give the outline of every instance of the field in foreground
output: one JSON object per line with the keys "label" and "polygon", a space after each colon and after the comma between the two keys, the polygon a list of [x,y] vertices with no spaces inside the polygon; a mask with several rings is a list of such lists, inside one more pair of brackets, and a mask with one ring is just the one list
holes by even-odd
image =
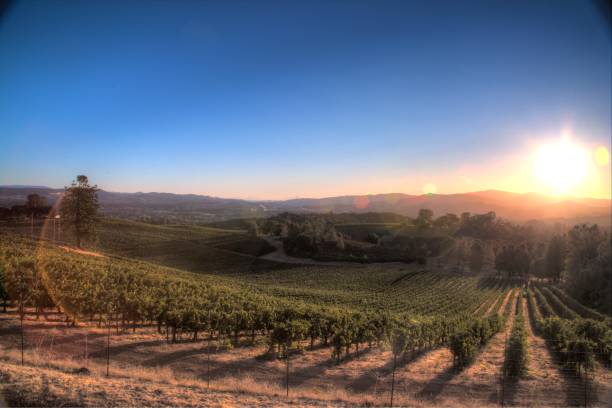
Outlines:
{"label": "field in foreground", "polygon": [[[139,328],[136,332],[112,330],[110,340],[110,377],[106,378],[106,366],[108,331],[93,324],[83,323],[76,327],[66,326],[63,315],[54,312],[39,320],[30,310],[24,323],[25,345],[25,365],[21,367],[19,318],[13,309],[6,314],[0,314],[0,340],[1,354],[0,383],[11,406],[72,405],[105,406],[129,405],[148,406],[281,406],[287,404],[304,406],[351,405],[388,405],[392,378],[393,355],[388,347],[369,348],[364,344],[361,352],[337,364],[332,360],[330,347],[319,346],[291,356],[289,366],[289,397],[286,397],[286,361],[267,358],[267,346],[244,337],[232,348],[222,347],[216,342],[184,340],[170,344],[152,328]],[[586,383],[562,369],[539,336],[529,329],[529,375],[517,381],[502,381],[505,341],[518,305],[526,309],[525,301],[519,303],[518,290],[506,292],[501,302],[491,308],[490,313],[510,312],[506,328],[492,339],[477,355],[474,362],[464,370],[454,370],[449,348],[441,347],[405,356],[398,362],[395,377],[395,405],[424,406],[496,406],[500,404],[526,406],[582,406],[586,388],[589,406],[606,406],[611,400],[612,372],[598,364]]]}
{"label": "field in foreground", "polygon": [[[486,276],[461,276],[431,267],[403,264],[339,266],[306,266],[219,274],[194,273],[138,259],[115,256],[111,253],[82,252],[60,245],[0,234],[0,257],[8,269],[30,273],[34,288],[49,290],[52,299],[43,299],[38,291],[30,293],[30,305],[61,306],[61,313],[47,307],[37,319],[35,309],[30,307],[24,323],[25,367],[19,366],[20,327],[15,308],[0,316],[0,327],[3,365],[2,378],[10,404],[37,405],[32,401],[19,402],[19,398],[63,398],[69,406],[81,402],[90,405],[221,405],[278,404],[389,405],[392,387],[395,405],[426,405],[481,406],[502,404],[544,406],[607,405],[612,376],[601,360],[585,375],[568,370],[537,330],[527,330],[529,356],[526,377],[506,378],[503,371],[509,335],[520,321],[514,316],[538,295],[535,307],[539,314],[525,313],[527,326],[536,328],[555,315],[580,321],[583,317],[607,318],[577,305],[554,287],[524,287],[525,282]],[[105,377],[107,349],[109,339],[110,377]],[[461,353],[469,353],[465,366],[456,364]],[[211,389],[220,395],[212,400],[207,398],[209,380]],[[74,384],[89,384],[80,391]],[[50,377],[61,379],[48,386]],[[400,348],[392,347],[403,338]]]}

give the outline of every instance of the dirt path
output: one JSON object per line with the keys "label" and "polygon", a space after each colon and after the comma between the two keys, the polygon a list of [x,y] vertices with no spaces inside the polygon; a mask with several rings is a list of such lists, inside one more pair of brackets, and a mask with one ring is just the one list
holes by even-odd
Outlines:
{"label": "dirt path", "polygon": [[76,248],[65,246],[61,246],[59,247],[67,251],[76,253],[89,256],[100,257],[104,257],[106,256],[98,252],[88,251]]}
{"label": "dirt path", "polygon": [[592,389],[595,396],[593,402],[599,406],[606,407],[612,407],[612,371],[600,365],[598,365],[589,377],[592,382]]}
{"label": "dirt path", "polygon": [[[343,262],[324,262],[318,261],[308,258],[301,258],[290,256],[285,252],[283,245],[281,241],[268,236],[262,236],[269,244],[275,248],[275,251],[269,253],[258,258],[262,259],[282,263],[294,264],[313,265],[341,265],[346,264]],[[352,265],[354,263],[347,263]]]}
{"label": "dirt path", "polygon": [[[451,405],[458,400],[467,400],[478,406],[490,406],[499,404],[501,394],[500,375],[504,360],[505,342],[514,322],[515,310],[513,305],[512,312],[507,320],[505,329],[491,338],[472,364],[460,373],[455,373],[451,366],[422,391],[423,395],[444,405]],[[507,296],[502,305],[501,310],[505,308],[507,302],[515,303],[518,291],[514,290]]]}
{"label": "dirt path", "polygon": [[277,249],[274,251],[258,258],[262,259],[282,263],[308,265],[331,266],[368,266],[377,265],[394,266],[392,265],[403,266],[408,265],[408,263],[400,262],[374,262],[366,263],[342,261],[319,261],[309,258],[303,258],[291,256],[286,253],[282,243],[280,240],[269,236],[260,236],[264,239],[272,246]]}

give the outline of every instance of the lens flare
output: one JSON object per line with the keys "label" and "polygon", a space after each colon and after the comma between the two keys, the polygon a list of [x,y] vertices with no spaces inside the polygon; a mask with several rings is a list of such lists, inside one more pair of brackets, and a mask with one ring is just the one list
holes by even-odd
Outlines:
{"label": "lens flare", "polygon": [[610,155],[608,150],[607,148],[603,146],[599,146],[595,151],[595,159],[596,163],[600,166],[604,166],[608,165],[610,159]]}

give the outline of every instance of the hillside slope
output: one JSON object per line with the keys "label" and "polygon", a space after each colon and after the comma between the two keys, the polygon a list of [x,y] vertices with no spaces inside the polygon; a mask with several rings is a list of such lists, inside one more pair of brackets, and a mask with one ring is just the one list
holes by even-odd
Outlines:
{"label": "hillside slope", "polygon": [[[457,194],[413,195],[394,193],[388,194],[362,195],[277,201],[253,201],[221,198],[202,195],[161,193],[121,193],[100,191],[99,195],[101,210],[104,214],[132,218],[142,218],[160,221],[175,220],[198,222],[211,222],[228,219],[258,217],[276,214],[286,211],[299,212],[389,212],[407,216],[416,216],[420,208],[430,208],[437,214],[470,212],[475,213],[496,212],[498,216],[514,220],[543,219],[568,219],[574,222],[597,222],[610,225],[611,200],[582,198],[556,198],[534,193],[521,194],[491,190]],[[28,194],[38,194],[46,198],[48,204],[53,204],[64,190],[41,187],[0,187],[0,206],[8,207],[25,203]]]}

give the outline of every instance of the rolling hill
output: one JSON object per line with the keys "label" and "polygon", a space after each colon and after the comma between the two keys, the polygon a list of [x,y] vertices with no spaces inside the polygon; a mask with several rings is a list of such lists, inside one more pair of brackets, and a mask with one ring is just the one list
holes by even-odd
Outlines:
{"label": "rolling hill", "polygon": [[[586,198],[558,198],[536,193],[523,194],[492,190],[457,194],[411,195],[398,193],[297,199],[277,201],[253,201],[221,198],[202,195],[162,193],[118,193],[101,190],[99,194],[101,210],[104,214],[123,218],[200,222],[210,222],[231,219],[267,216],[286,211],[295,212],[389,212],[414,217],[421,208],[429,208],[436,214],[469,212],[474,213],[496,212],[498,216],[517,221],[533,219],[548,220],[569,220],[573,222],[595,222],[610,225],[611,200]],[[36,193],[46,198],[48,203],[53,204],[64,190],[45,187],[13,186],[0,186],[0,206],[6,207],[24,203],[28,194]]]}

